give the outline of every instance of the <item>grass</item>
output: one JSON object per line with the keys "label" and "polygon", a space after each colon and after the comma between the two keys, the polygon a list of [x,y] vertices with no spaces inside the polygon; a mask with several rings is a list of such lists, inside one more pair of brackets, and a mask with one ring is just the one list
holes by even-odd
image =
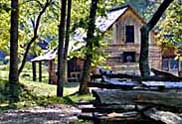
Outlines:
{"label": "grass", "polygon": [[[11,92],[9,89],[9,84],[7,80],[8,78],[8,70],[6,66],[4,67],[0,66],[0,110],[5,110],[11,108],[22,108],[27,107],[42,106],[46,106],[52,104],[73,104],[79,101],[85,100],[84,101],[93,99],[94,98],[90,95],[80,95],[76,94],[74,95],[70,95],[78,91],[79,83],[77,82],[70,82],[66,84],[65,83],[64,93],[64,97],[61,98],[57,97],[56,96],[57,86],[55,85],[51,85],[46,83],[48,76],[45,76],[42,83],[40,82],[36,82],[32,81],[32,77],[30,69],[25,68],[25,70],[20,78],[20,87],[18,97],[19,95],[19,101],[17,102],[12,103],[8,102],[10,101],[9,97]],[[43,74],[46,75],[46,70],[43,70]],[[26,77],[23,76],[26,75],[30,75]]]}

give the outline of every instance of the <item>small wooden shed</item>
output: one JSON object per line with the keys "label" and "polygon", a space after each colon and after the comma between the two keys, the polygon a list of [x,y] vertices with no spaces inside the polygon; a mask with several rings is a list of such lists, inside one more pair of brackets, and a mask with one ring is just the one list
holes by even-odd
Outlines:
{"label": "small wooden shed", "polygon": [[[56,84],[57,82],[57,65],[55,64],[55,60],[57,56],[57,48],[56,48],[54,49],[53,49],[49,51],[43,55],[38,56],[31,60],[32,64],[33,80],[34,81],[36,81],[37,77],[36,68],[36,64],[39,64],[39,75],[38,73],[39,77],[39,80],[41,83],[42,79],[42,65],[44,62],[48,63],[49,82],[47,83],[52,84]],[[68,79],[73,80],[79,80],[81,75],[81,73],[83,69],[83,65],[84,61],[83,59],[74,57],[69,60],[68,61],[68,67],[67,65],[68,73]]]}

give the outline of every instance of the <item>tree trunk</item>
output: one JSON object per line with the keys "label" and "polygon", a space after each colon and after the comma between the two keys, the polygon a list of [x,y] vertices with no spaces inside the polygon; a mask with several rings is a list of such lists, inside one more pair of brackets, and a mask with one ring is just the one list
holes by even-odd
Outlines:
{"label": "tree trunk", "polygon": [[59,28],[59,38],[58,53],[58,68],[57,73],[58,71],[57,87],[57,95],[58,97],[62,97],[63,95],[63,89],[64,85],[65,73],[64,74],[65,70],[63,57],[64,55],[63,56],[64,52],[64,42],[65,28],[65,24],[66,8],[66,0],[61,0],[61,18]]}
{"label": "tree trunk", "polygon": [[72,0],[68,0],[68,3],[67,16],[66,30],[65,45],[64,58],[63,57],[64,63],[64,67],[65,67],[64,71],[65,75],[64,73],[65,76],[64,81],[65,83],[68,82],[67,77],[68,77],[67,73],[68,75],[67,70],[68,72],[67,65],[67,58],[69,43],[70,30],[71,16],[71,12]]}
{"label": "tree trunk", "polygon": [[145,25],[141,28],[141,45],[140,54],[139,65],[142,78],[143,77],[149,77],[150,75],[150,70],[148,61],[149,45],[149,33],[157,23],[164,12],[173,1],[174,0],[164,0],[162,4],[160,6],[156,12],[153,16],[151,20]]}
{"label": "tree trunk", "polygon": [[18,0],[11,0],[11,19],[10,36],[10,61],[9,76],[10,90],[12,94],[11,95],[12,101],[14,101],[18,100],[18,95],[16,89],[17,91],[16,87],[17,87],[19,82],[18,69]]}
{"label": "tree trunk", "polygon": [[86,58],[84,62],[84,66],[82,74],[81,82],[80,86],[79,91],[80,94],[84,94],[88,93],[88,84],[90,76],[90,74],[89,76],[91,68],[92,56],[92,45],[93,47],[92,39],[94,38],[95,22],[96,13],[98,0],[92,0],[91,8],[90,10],[90,14],[88,26],[87,38],[86,40],[87,42],[86,47],[87,49]]}

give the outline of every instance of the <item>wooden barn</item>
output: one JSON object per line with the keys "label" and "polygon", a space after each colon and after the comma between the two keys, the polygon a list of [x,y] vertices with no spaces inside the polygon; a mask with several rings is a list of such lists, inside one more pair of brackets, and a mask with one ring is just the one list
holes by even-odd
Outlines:
{"label": "wooden barn", "polygon": [[[111,66],[113,72],[118,72],[134,74],[139,74],[139,65],[138,60],[139,62],[140,46],[141,39],[140,32],[140,28],[146,23],[144,20],[131,6],[128,5],[123,7],[113,9],[106,15],[108,16],[104,18],[102,17],[97,19],[96,24],[99,29],[105,34],[104,37],[105,41],[108,43],[108,47],[105,50],[110,56],[107,62],[108,65]],[[162,55],[160,46],[158,46],[156,40],[154,31],[152,31],[149,36],[149,45],[150,43],[149,52],[149,61],[150,67],[154,68],[161,69],[162,59]]]}
{"label": "wooden barn", "polygon": [[[146,23],[144,20],[131,6],[127,5],[122,7],[116,8],[109,11],[106,17],[97,17],[96,22],[96,26],[104,35],[104,39],[108,46],[104,51],[109,54],[110,57],[108,58],[107,63],[111,68],[113,73],[117,73],[119,72],[124,73],[135,74],[139,74],[139,65],[138,60],[139,62],[140,46],[141,39],[140,32],[140,28]],[[54,64],[54,60],[56,56],[57,52],[57,50],[55,49],[51,51],[42,56],[37,57],[32,60],[33,66],[34,80],[36,76],[35,71],[35,63],[39,62],[39,72],[41,72],[41,62],[44,61],[48,61],[49,83],[55,83],[57,79],[56,74],[56,65]],[[149,39],[149,45],[150,43],[149,52],[149,61],[150,67],[154,68],[161,69],[162,63],[162,56],[161,47],[157,45],[157,42],[155,37],[155,33],[153,30],[150,34]],[[69,78],[79,78],[83,69],[83,59],[74,58],[68,61],[68,74]],[[83,40],[79,43],[82,45],[75,46],[72,44],[76,49],[80,48],[80,46],[84,46],[86,44],[83,39],[86,36],[78,33],[78,39],[82,39]]]}

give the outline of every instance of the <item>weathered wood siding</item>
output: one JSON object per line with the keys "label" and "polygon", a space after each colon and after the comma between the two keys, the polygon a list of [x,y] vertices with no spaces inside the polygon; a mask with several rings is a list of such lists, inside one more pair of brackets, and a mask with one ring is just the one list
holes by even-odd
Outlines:
{"label": "weathered wood siding", "polygon": [[[105,50],[110,56],[107,63],[111,66],[113,71],[115,72],[119,72],[138,73],[139,71],[139,63],[138,65],[140,50],[140,43],[141,39],[140,32],[140,28],[144,25],[144,21],[137,16],[131,9],[128,9],[116,22],[111,28],[109,31],[110,35],[112,35],[112,39],[111,37],[109,42],[109,38],[106,38],[108,43],[108,48]],[[149,59],[150,65],[151,67],[160,69],[161,67],[161,59],[162,61],[161,51],[160,47],[156,45],[156,42],[154,36],[154,32],[151,32],[149,38],[150,38],[149,43],[150,43],[149,54]],[[126,30],[126,26],[128,26],[129,25],[133,25],[134,27],[134,43],[126,43],[126,33],[125,35]],[[122,56],[124,52],[135,52],[136,54],[135,53],[136,62],[124,63],[122,59],[123,58]],[[110,31],[111,29],[112,31],[112,32]]]}

